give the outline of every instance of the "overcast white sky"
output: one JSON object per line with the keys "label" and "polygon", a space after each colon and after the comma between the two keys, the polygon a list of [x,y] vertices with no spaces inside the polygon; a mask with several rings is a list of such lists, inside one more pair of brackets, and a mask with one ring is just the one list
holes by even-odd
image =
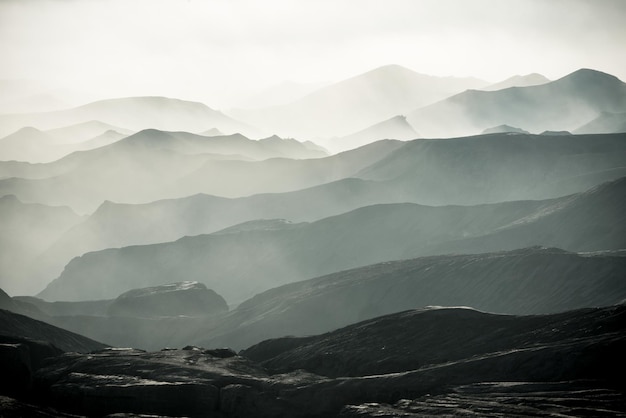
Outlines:
{"label": "overcast white sky", "polygon": [[582,67],[598,69],[626,79],[626,0],[198,0],[1,0],[0,5],[0,79],[38,80],[47,85],[67,87],[103,98],[134,95],[162,95],[202,101],[215,108],[228,108],[250,93],[285,80],[304,82],[337,81],[386,64],[400,64],[421,73],[437,75],[473,76],[496,82],[511,75],[538,72],[554,79]]}

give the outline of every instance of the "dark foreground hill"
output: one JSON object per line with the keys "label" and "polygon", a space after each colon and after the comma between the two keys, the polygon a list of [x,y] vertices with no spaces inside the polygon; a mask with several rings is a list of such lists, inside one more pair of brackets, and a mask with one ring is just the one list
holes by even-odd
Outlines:
{"label": "dark foreground hill", "polygon": [[[243,353],[268,365],[276,361],[283,374],[268,371],[257,362],[223,349],[206,349],[190,346],[182,350],[167,350],[149,353],[132,349],[99,351],[88,355],[67,354],[54,358],[36,373],[34,390],[30,394],[31,402],[80,415],[99,416],[116,413],[206,417],[248,417],[416,416],[422,411],[434,415],[458,414],[488,416],[554,416],[555,411],[563,415],[623,416],[624,387],[619,368],[626,343],[624,329],[626,311],[623,305],[535,317],[511,317],[488,314],[466,309],[434,309],[405,312],[353,325],[329,334],[286,343],[282,340],[266,342]],[[299,367],[338,377],[327,377],[303,370]],[[390,411],[386,416],[375,411]]]}

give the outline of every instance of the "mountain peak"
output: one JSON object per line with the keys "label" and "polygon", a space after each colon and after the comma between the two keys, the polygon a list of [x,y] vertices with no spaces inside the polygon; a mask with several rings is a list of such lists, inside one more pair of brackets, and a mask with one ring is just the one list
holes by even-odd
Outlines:
{"label": "mountain peak", "polygon": [[620,79],[613,75],[596,70],[587,68],[581,68],[561,78],[557,81],[569,80],[573,80],[579,82],[595,82],[603,80],[608,81],[621,83]]}

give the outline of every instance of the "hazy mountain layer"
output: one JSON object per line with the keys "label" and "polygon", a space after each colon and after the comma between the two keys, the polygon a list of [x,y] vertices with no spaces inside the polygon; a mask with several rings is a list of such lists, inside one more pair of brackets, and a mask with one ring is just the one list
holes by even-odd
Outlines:
{"label": "hazy mountain layer", "polygon": [[141,205],[119,204],[107,201],[83,222],[65,233],[41,256],[29,271],[32,277],[50,278],[58,275],[70,260],[87,252],[115,247],[172,241],[182,237],[211,233],[241,223],[258,219],[284,219],[294,222],[313,221],[377,203],[397,203],[406,201],[409,197],[378,182],[355,179],[346,179],[294,192],[257,195],[232,199],[200,194],[181,199],[163,200]]}
{"label": "hazy mountain layer", "polygon": [[544,199],[583,191],[596,185],[626,175],[626,134],[600,135],[557,135],[553,136],[493,134],[471,137],[448,139],[422,139],[409,142],[394,152],[358,173],[354,177],[372,180],[384,181],[412,196],[420,196],[419,203],[436,205],[453,204],[469,204],[528,199]]}
{"label": "hazy mountain layer", "polygon": [[615,133],[626,132],[626,113],[616,113],[602,112],[597,118],[582,126],[573,131],[575,134],[598,133]]}
{"label": "hazy mountain layer", "polygon": [[626,84],[615,77],[596,71],[583,69],[549,83],[537,86],[517,87],[494,91],[483,91],[469,90],[432,105],[415,110],[407,115],[408,122],[425,137],[447,137],[471,135],[477,134],[490,127],[505,124],[518,127],[534,133],[550,130],[558,131],[567,130],[571,131],[594,119],[603,112],[626,113]]}
{"label": "hazy mountain layer", "polygon": [[38,204],[24,204],[14,196],[0,196],[0,286],[13,294],[18,293],[34,293],[38,287],[45,283],[32,280],[32,277],[26,275],[24,268],[58,239],[63,233],[84,219],[66,207],[54,207]]}
{"label": "hazy mountain layer", "polygon": [[471,207],[430,207],[413,204],[395,204],[371,206],[311,223],[292,224],[287,222],[268,230],[263,222],[256,228],[233,229],[208,235],[183,238],[175,242],[104,250],[86,254],[71,261],[57,280],[50,284],[39,296],[49,300],[79,300],[112,298],[126,290],[171,282],[171,277],[202,282],[225,297],[230,304],[240,302],[256,293],[278,285],[350,268],[382,261],[412,257],[428,253],[436,244],[475,235],[507,225],[542,209],[547,202],[521,202]]}
{"label": "hazy mountain layer", "polygon": [[[258,141],[250,140],[240,135],[216,137],[207,137],[181,132],[165,132],[154,130],[145,130],[112,144],[97,149],[73,154],[52,163],[31,165],[10,163],[1,163],[0,174],[8,178],[0,181],[0,194],[15,194],[24,201],[54,204],[67,204],[82,212],[93,210],[105,200],[129,202],[145,202],[164,198],[198,193],[206,181],[208,189],[213,185],[228,187],[227,177],[203,178],[181,186],[176,182],[204,167],[208,161],[225,160],[238,167],[232,160],[249,159],[254,160],[274,157],[309,158],[324,156],[324,152],[293,140],[274,137]],[[242,171],[239,176],[247,176]]]}
{"label": "hazy mountain layer", "polygon": [[489,91],[493,91],[500,90],[513,87],[524,87],[545,84],[551,81],[541,74],[535,73],[524,75],[516,75],[506,79],[500,82],[493,84],[480,88],[480,90]]}
{"label": "hazy mountain layer", "polygon": [[[172,277],[203,282],[223,296],[231,304],[278,285],[350,268],[384,261],[463,250],[472,253],[503,248],[518,248],[530,245],[543,245],[542,241],[574,251],[602,250],[623,248],[625,235],[623,217],[626,210],[623,190],[626,178],[576,196],[550,201],[526,201],[465,207],[459,206],[430,207],[413,204],[374,205],[311,223],[292,224],[280,223],[270,228],[262,223],[211,234],[185,238],[169,243],[112,249],[87,254],[70,262],[62,274],[41,293],[42,298],[53,300],[108,299],[128,289],[170,282]],[[595,211],[602,215],[591,219],[589,215]],[[108,283],[106,289],[100,283]]]}
{"label": "hazy mountain layer", "polygon": [[32,126],[42,130],[58,128],[66,126],[95,120],[137,131],[150,128],[169,131],[201,132],[212,128],[216,128],[225,133],[257,134],[256,130],[200,103],[162,97],[131,97],[98,101],[74,108],[65,110],[41,113],[0,115],[0,135],[4,136],[26,126]]}
{"label": "hazy mountain layer", "polygon": [[302,138],[345,136],[378,122],[400,115],[468,89],[481,87],[488,83],[480,80],[468,78],[438,77],[423,75],[397,65],[391,65],[378,68],[374,70],[323,88],[289,104],[261,109],[230,111],[237,119],[244,120],[269,132]]}
{"label": "hazy mountain layer", "polygon": [[335,139],[325,142],[328,147],[334,150],[343,150],[352,149],[380,140],[386,139],[409,140],[415,139],[420,136],[406,120],[405,116],[396,116],[392,118],[376,124],[365,129],[347,136]]}

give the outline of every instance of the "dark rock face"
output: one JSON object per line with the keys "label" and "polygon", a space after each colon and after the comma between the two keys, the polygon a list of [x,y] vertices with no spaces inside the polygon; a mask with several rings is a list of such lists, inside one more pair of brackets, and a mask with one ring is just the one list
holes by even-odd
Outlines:
{"label": "dark rock face", "polygon": [[373,403],[346,406],[338,416],[343,417],[359,418],[374,417],[378,418],[439,416],[499,418],[504,417],[553,417],[558,415],[565,416],[593,416],[614,417],[623,416],[626,405],[621,391],[607,388],[595,388],[576,382],[544,383],[510,382],[491,382],[457,387],[448,394],[421,397],[414,400],[401,400],[392,405]]}
{"label": "dark rock face", "polygon": [[[619,365],[626,349],[626,306],[565,312],[560,314],[522,317],[497,315],[456,308],[409,311],[356,324],[328,334],[310,338],[269,341],[242,353],[259,360],[261,364],[227,350],[208,350],[195,346],[149,353],[132,349],[108,349],[88,354],[67,353],[52,359],[35,374],[34,392],[40,403],[72,413],[99,416],[110,414],[127,417],[145,415],[208,417],[291,417],[376,416],[380,417],[441,415],[470,416],[468,411],[487,417],[543,415],[532,410],[546,408],[564,415],[623,416],[625,393]],[[324,377],[309,371],[322,372],[332,377]]]}
{"label": "dark rock face", "polygon": [[209,316],[214,314],[229,311],[225,300],[212,290],[206,288],[204,284],[196,282],[180,282],[171,284],[131,290],[122,294],[109,306],[108,313],[112,316],[153,317],[176,316]]}
{"label": "dark rock face", "polygon": [[33,418],[80,418],[79,416],[65,413],[59,411],[48,407],[43,407],[27,403],[5,396],[0,396],[0,415],[4,418],[26,418],[24,417]]}
{"label": "dark rock face", "polygon": [[224,357],[221,351],[219,356],[211,355],[212,350],[196,349],[170,350],[151,353],[130,349],[112,349],[96,352],[88,355],[66,354],[56,359],[37,373],[36,384],[40,395],[54,406],[71,412],[90,415],[103,415],[117,413],[151,414],[181,416],[272,416],[260,410],[259,415],[255,412],[257,407],[264,407],[266,411],[281,410],[286,413],[291,408],[281,406],[275,395],[280,388],[290,387],[295,388],[306,380],[294,374],[284,378],[272,378],[261,368],[242,357],[236,356]]}

